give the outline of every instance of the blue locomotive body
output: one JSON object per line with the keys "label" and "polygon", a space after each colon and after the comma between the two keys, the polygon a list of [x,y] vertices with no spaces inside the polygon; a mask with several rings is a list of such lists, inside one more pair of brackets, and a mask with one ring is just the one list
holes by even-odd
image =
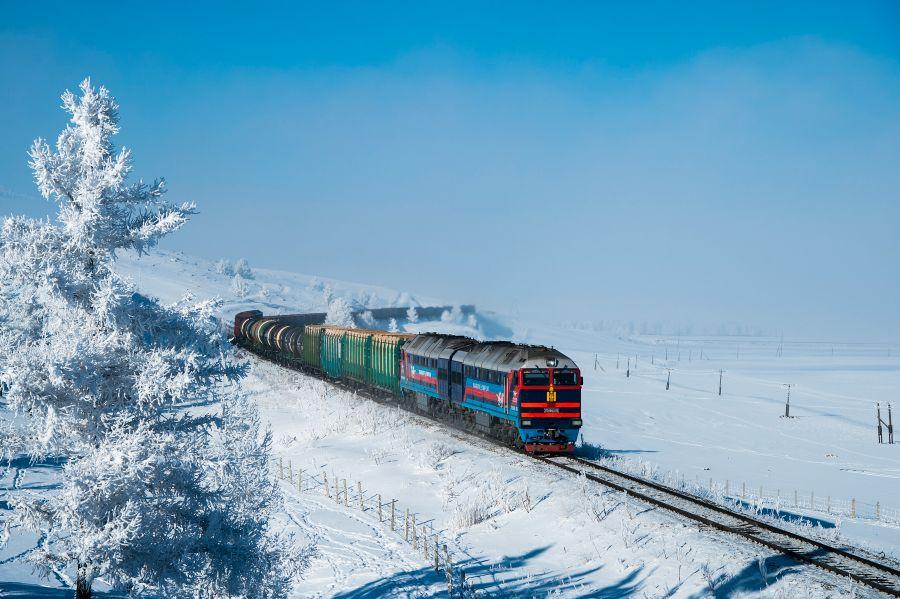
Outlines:
{"label": "blue locomotive body", "polygon": [[556,349],[503,342],[481,342],[465,337],[427,333],[415,336],[405,344],[401,353],[400,387],[416,398],[419,408],[431,412],[453,412],[465,414],[485,433],[505,433],[530,452],[572,452],[581,426],[581,375],[575,363]]}

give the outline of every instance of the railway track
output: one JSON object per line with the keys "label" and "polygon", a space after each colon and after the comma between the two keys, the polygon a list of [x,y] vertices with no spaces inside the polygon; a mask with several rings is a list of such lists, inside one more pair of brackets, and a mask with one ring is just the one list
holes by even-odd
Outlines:
{"label": "railway track", "polygon": [[572,456],[531,456],[536,460],[575,474],[584,475],[587,479],[616,490],[625,492],[635,498],[723,532],[733,534],[789,556],[797,560],[851,579],[888,595],[900,597],[900,571],[894,566],[857,553],[847,547],[838,547],[785,529],[694,495],[584,459]]}
{"label": "railway track", "polygon": [[615,490],[625,492],[634,498],[722,532],[735,535],[831,573],[845,577],[890,596],[900,597],[900,569],[891,564],[881,562],[850,547],[839,547],[774,525],[752,516],[680,490],[575,456],[563,455],[546,456],[525,454],[501,444],[495,439],[462,427],[458,423],[437,419],[400,404],[391,396],[344,381],[330,379],[310,370],[270,358],[250,348],[244,348],[259,358],[325,381],[346,391],[356,393],[375,402],[394,407],[400,407],[414,414],[449,425],[456,431],[514,452],[518,455],[527,455],[538,462],[578,475],[584,475],[588,480]]}

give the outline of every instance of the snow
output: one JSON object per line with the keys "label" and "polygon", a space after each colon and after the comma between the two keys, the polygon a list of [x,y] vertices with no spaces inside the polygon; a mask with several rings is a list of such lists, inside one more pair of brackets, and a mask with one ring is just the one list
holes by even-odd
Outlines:
{"label": "snow", "polygon": [[[400,514],[409,506],[419,523],[428,521],[482,594],[514,596],[697,596],[708,592],[710,579],[720,595],[741,594],[778,597],[846,595],[850,584],[813,569],[798,567],[756,546],[710,532],[662,512],[548,469],[527,459],[266,363],[256,361],[242,388],[253,397],[273,431],[275,452],[294,473],[292,482],[282,481],[286,509],[278,517],[299,542],[315,541],[317,552],[305,577],[295,589],[295,596],[438,596],[447,589],[443,576],[435,574],[421,554],[378,519],[373,497],[398,500]],[[833,358],[829,347],[761,338],[620,336],[510,318],[478,311],[475,322],[399,322],[401,330],[441,330],[557,346],[580,364],[585,375],[583,440],[618,458],[624,467],[704,487],[729,485],[733,496],[743,483],[749,493],[781,494],[783,510],[816,517],[854,541],[897,555],[900,538],[891,510],[900,509],[900,448],[875,443],[874,402],[891,402],[900,386],[900,352],[877,346],[837,344]],[[198,297],[222,296],[224,320],[243,308],[269,313],[326,311],[330,294],[364,307],[444,305],[438,300],[380,287],[253,267],[245,298],[232,295],[232,276],[210,261],[160,250],[140,258],[125,254],[117,266],[143,290],[170,302],[189,292]],[[35,540],[14,537],[0,552],[0,588],[12,596],[8,580],[53,587],[55,582],[34,580],[13,557]],[[319,488],[295,489],[298,469],[350,482],[350,507],[339,506]],[[830,496],[834,511],[855,497],[861,518],[829,515],[823,509],[793,508],[793,490],[803,499],[812,491],[818,504]],[[359,480],[370,503],[364,512],[354,502]],[[791,419],[782,419],[786,383],[791,383]],[[868,510],[878,501],[884,517],[877,522]],[[719,369],[724,369],[724,396],[717,396]],[[0,482],[0,489],[9,489],[15,470]],[[671,390],[665,391],[667,368],[672,368]],[[627,357],[632,357],[630,377],[624,376]]]}

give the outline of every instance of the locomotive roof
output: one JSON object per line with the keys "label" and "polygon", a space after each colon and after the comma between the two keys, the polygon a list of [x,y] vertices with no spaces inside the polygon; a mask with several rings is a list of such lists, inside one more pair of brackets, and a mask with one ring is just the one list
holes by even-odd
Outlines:
{"label": "locomotive roof", "polygon": [[454,360],[469,366],[504,372],[524,368],[577,368],[575,362],[554,348],[536,345],[517,344],[507,341],[498,341],[480,342],[471,338],[461,336],[431,333],[417,335],[405,345],[405,351],[430,358],[448,358],[453,354]]}

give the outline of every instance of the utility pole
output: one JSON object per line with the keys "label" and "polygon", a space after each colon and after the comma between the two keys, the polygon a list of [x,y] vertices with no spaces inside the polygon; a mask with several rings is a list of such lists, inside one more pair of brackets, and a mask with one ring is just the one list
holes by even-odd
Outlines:
{"label": "utility pole", "polygon": [[720,369],[719,385],[718,390],[718,395],[721,396],[722,394],[723,372],[722,368]]}
{"label": "utility pole", "polygon": [[670,383],[671,369],[667,369],[667,373],[666,390],[669,390],[670,388]]}
{"label": "utility pole", "polygon": [[889,440],[889,444],[894,444],[893,427],[892,422],[891,409],[891,405],[889,402],[888,407],[888,426]]}
{"label": "utility pole", "polygon": [[626,374],[626,378],[630,378],[630,356],[628,359]]}
{"label": "utility pole", "polygon": [[888,418],[887,422],[884,422],[881,417],[880,408],[880,404],[876,402],[877,424],[877,432],[879,444],[883,443],[883,424],[888,429],[888,444],[894,444],[893,429],[892,421],[891,404],[888,404]]}
{"label": "utility pole", "polygon": [[791,418],[790,413],[790,390],[793,385],[791,384],[783,384],[787,389],[787,394],[784,418]]}
{"label": "utility pole", "polygon": [[596,371],[598,367],[598,354],[595,353],[594,370]]}
{"label": "utility pole", "polygon": [[893,427],[892,422],[891,409],[891,405],[889,402],[888,407],[888,426],[889,440],[889,444],[894,444]]}

